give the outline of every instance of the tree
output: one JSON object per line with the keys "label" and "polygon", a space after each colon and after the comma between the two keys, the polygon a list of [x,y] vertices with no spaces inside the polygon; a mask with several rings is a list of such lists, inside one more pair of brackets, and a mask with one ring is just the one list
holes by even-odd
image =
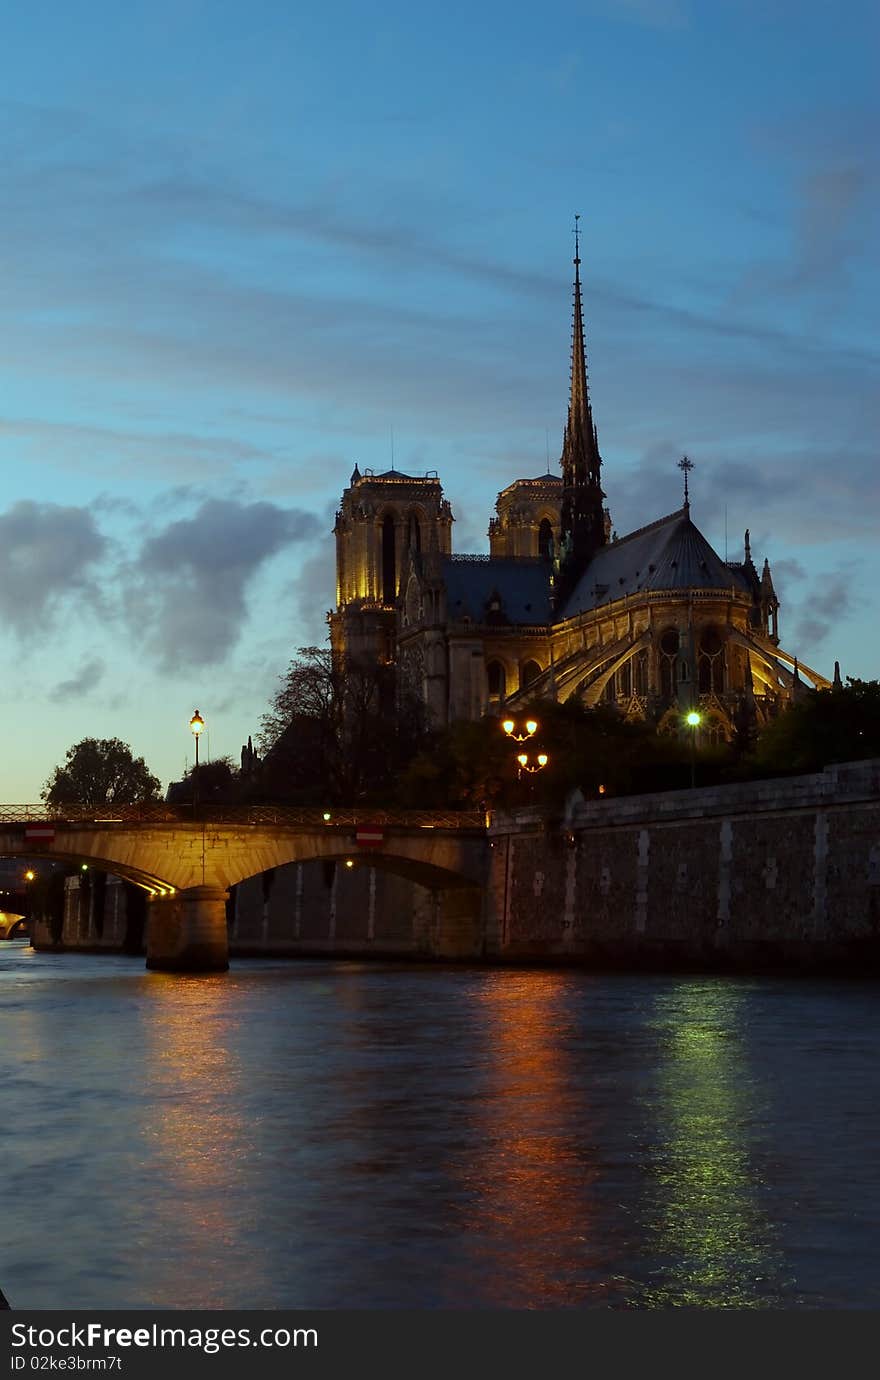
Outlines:
{"label": "tree", "polygon": [[[229,755],[199,763],[198,771],[198,795],[201,803],[236,804],[242,798],[242,783],[240,773]],[[186,773],[182,781],[174,784],[173,794],[169,791],[168,799],[174,803],[192,803],[195,793],[195,768],[193,765]]]}
{"label": "tree", "polygon": [[366,661],[342,660],[330,648],[301,647],[282,678],[269,712],[262,718],[260,744],[263,760],[257,789],[265,796],[304,803],[327,804],[387,803],[393,799],[398,772],[413,756],[424,736],[422,708],[412,696],[397,691],[393,667]]}
{"label": "tree", "polygon": [[751,765],[759,773],[782,771],[817,771],[830,764],[880,756],[880,681],[865,681],[848,676],[846,686],[804,693],[802,698],[768,725],[759,735]]}
{"label": "tree", "polygon": [[49,805],[76,804],[100,805],[123,804],[156,801],[160,799],[160,781],[148,771],[143,758],[134,758],[130,746],[117,739],[86,738],[68,749],[64,765],[57,766],[41,792],[41,798]]}

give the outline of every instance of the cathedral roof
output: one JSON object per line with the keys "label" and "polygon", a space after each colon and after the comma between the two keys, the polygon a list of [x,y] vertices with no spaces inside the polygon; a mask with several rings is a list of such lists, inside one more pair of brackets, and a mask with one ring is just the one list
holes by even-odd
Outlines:
{"label": "cathedral roof", "polygon": [[720,558],[690,519],[686,507],[599,549],[579,579],[558,616],[568,618],[638,592],[695,589],[731,589],[739,593],[749,592],[748,581],[740,570],[730,567]]}
{"label": "cathedral roof", "polygon": [[[441,560],[442,574],[446,588],[448,619],[452,622],[467,620],[479,624],[490,622],[532,625],[549,623],[551,616],[550,591],[550,563],[542,560],[528,560],[509,558],[443,556]],[[491,608],[496,600],[499,608]]]}

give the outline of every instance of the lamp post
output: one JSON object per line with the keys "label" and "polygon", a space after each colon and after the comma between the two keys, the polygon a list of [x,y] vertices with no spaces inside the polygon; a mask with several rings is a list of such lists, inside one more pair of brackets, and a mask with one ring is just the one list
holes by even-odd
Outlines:
{"label": "lamp post", "polygon": [[[538,722],[530,718],[520,725],[513,719],[509,718],[502,721],[501,726],[508,738],[520,745],[532,739],[537,731],[539,726]],[[521,750],[516,757],[518,767],[517,778],[521,781],[524,773],[531,775],[541,771],[548,763],[548,755],[544,752],[530,755],[526,750]]]}
{"label": "lamp post", "polygon": [[527,753],[522,753],[517,756],[517,760],[519,767],[519,776],[521,777],[523,772],[531,774],[535,773],[543,769],[547,764],[549,759],[547,753],[538,753],[532,761]]}
{"label": "lamp post", "polygon": [[696,767],[695,746],[697,730],[701,722],[701,715],[697,710],[693,709],[686,714],[686,722],[691,729],[690,740],[690,748],[691,788],[694,789],[696,782]]}
{"label": "lamp post", "polygon": [[197,708],[188,724],[195,740],[195,761],[193,777],[193,812],[194,818],[198,809],[199,786],[199,738],[205,727],[205,722]]}
{"label": "lamp post", "polygon": [[502,727],[507,736],[520,743],[524,742],[533,736],[537,730],[539,724],[532,719],[526,720],[524,726],[524,731],[518,728],[516,722],[512,719],[507,719],[502,722]]}

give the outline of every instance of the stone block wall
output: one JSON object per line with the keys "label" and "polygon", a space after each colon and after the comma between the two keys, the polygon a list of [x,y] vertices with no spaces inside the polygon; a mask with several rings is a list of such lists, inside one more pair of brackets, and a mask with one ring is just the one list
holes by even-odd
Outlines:
{"label": "stone block wall", "polygon": [[496,822],[490,836],[493,853],[491,899],[494,910],[487,932],[486,956],[502,960],[561,960],[643,966],[834,968],[880,970],[880,762],[835,767],[811,776],[572,805],[564,819],[549,821],[527,813]]}
{"label": "stone block wall", "polygon": [[283,866],[234,886],[229,903],[231,953],[294,953],[416,955],[430,952],[433,900],[431,891],[403,877],[394,875],[361,861],[350,870],[343,863],[318,861]]}

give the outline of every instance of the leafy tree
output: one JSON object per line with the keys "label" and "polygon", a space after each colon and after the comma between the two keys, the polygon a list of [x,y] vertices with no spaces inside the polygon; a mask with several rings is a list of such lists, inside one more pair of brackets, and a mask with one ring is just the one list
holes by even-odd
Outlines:
{"label": "leafy tree", "polygon": [[[503,732],[500,718],[488,716],[476,723],[460,722],[430,736],[400,777],[399,802],[407,807],[449,808],[512,807],[531,801],[550,808],[558,808],[572,789],[580,789],[587,798],[598,798],[601,786],[613,796],[636,791],[671,789],[690,784],[690,743],[673,738],[658,738],[652,724],[626,723],[615,710],[604,706],[589,709],[574,699],[561,704],[549,701],[535,701],[526,712],[512,716],[518,724],[531,717],[540,725],[534,737],[520,746]],[[547,753],[547,766],[533,774],[519,771],[518,753],[526,752],[533,763],[538,753]],[[717,776],[717,765],[707,763]]]}
{"label": "leafy tree", "polygon": [[[240,773],[236,768],[231,757],[226,756],[199,763],[198,772],[198,790],[199,800],[204,803],[229,804],[238,802],[243,796],[243,785]],[[168,799],[176,803],[189,803],[193,801],[195,789],[195,769],[193,765],[186,773],[182,781],[175,783],[172,795],[169,791]]]}
{"label": "leafy tree", "polygon": [[759,736],[751,762],[752,769],[761,774],[780,771],[815,771],[833,763],[880,756],[880,680],[865,681],[848,676],[846,687],[806,692],[801,699],[767,726]]}
{"label": "leafy tree", "polygon": [[282,677],[271,706],[261,723],[260,746],[263,762],[254,790],[263,796],[302,803],[386,803],[393,800],[397,776],[403,765],[414,755],[424,735],[422,708],[413,698],[397,691],[393,667],[367,662],[343,662],[330,648],[302,647]]}
{"label": "leafy tree", "polygon": [[117,739],[86,738],[68,749],[64,764],[56,767],[41,792],[41,798],[49,805],[76,804],[103,805],[147,802],[160,800],[160,782],[147,768],[143,758],[134,758],[130,746]]}

